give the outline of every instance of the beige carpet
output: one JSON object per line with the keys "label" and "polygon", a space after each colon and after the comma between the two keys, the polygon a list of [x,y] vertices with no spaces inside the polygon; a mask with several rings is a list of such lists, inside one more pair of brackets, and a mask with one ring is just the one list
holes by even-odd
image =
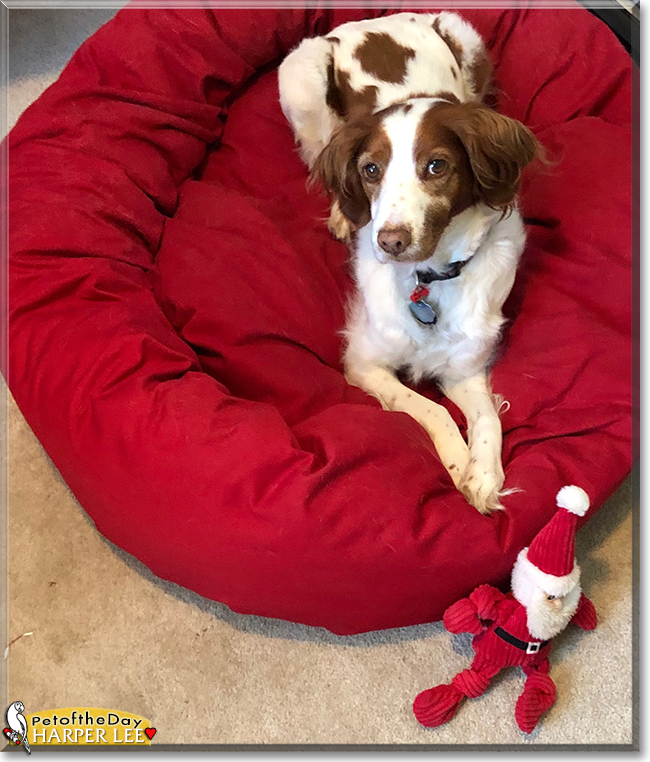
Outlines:
{"label": "beige carpet", "polygon": [[[8,427],[9,467],[9,640],[32,631],[9,647],[7,699],[24,701],[26,712],[70,706],[99,706],[133,712],[151,720],[158,732],[152,744],[369,744],[464,745],[487,744],[546,745],[550,744],[627,745],[634,743],[632,615],[632,502],[630,478],[579,534],[577,552],[583,571],[583,586],[601,616],[598,630],[585,634],[573,627],[558,637],[550,660],[559,700],[531,736],[522,735],[514,721],[514,704],[524,682],[518,669],[502,673],[483,697],[465,704],[452,722],[434,731],[421,728],[412,716],[411,703],[418,691],[449,679],[470,663],[469,639],[445,633],[441,623],[343,638],[321,630],[274,620],[236,615],[224,607],[154,578],[143,566],[104,540],[73,498],[10,398]],[[110,11],[10,11],[10,79],[8,97],[10,123],[47,86],[82,39],[111,15]]]}

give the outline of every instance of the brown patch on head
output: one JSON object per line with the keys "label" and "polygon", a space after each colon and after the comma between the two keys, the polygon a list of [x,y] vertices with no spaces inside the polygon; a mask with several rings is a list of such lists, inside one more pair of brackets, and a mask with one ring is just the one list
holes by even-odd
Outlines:
{"label": "brown patch on head", "polygon": [[319,179],[327,190],[335,195],[342,213],[357,229],[364,226],[370,219],[370,200],[376,191],[380,182],[381,170],[376,183],[371,177],[362,177],[360,172],[367,163],[375,163],[383,170],[390,159],[391,152],[390,143],[381,125],[381,116],[374,114],[367,114],[344,124],[335,132],[329,143],[317,158],[312,169],[312,179]]}
{"label": "brown patch on head", "polygon": [[469,67],[469,75],[471,80],[471,84],[476,94],[482,98],[486,93],[490,84],[493,70],[492,64],[485,51],[481,51],[477,55]]}
{"label": "brown patch on head", "polygon": [[[463,211],[474,203],[472,171],[467,154],[461,141],[455,133],[444,124],[444,112],[448,110],[446,104],[435,104],[423,116],[418,126],[414,148],[414,156],[417,174],[428,194],[439,201],[438,206],[446,206],[449,219]],[[446,163],[446,167],[437,175],[429,174],[428,165],[432,160],[439,160]]]}
{"label": "brown patch on head", "polygon": [[[418,259],[426,259],[432,255],[445,229],[452,218],[472,205],[475,201],[473,189],[474,183],[469,159],[462,143],[456,134],[445,125],[441,117],[448,108],[452,108],[451,104],[434,104],[423,116],[417,129],[413,155],[415,162],[417,175],[425,192],[430,196],[431,200],[425,212],[424,219],[423,237],[420,242]],[[433,173],[429,171],[429,166],[432,161],[442,165],[439,172]]]}
{"label": "brown patch on head", "polygon": [[383,81],[398,84],[404,81],[407,71],[408,61],[415,56],[415,52],[412,48],[401,45],[389,34],[385,32],[370,32],[365,35],[365,39],[355,50],[353,55],[359,62],[365,72]]}
{"label": "brown patch on head", "polygon": [[330,57],[327,69],[327,80],[326,103],[337,115],[343,118],[355,117],[365,113],[371,113],[376,106],[378,88],[374,86],[368,86],[359,91],[352,88],[350,84],[350,74],[345,71],[336,69],[333,58]]}
{"label": "brown patch on head", "polygon": [[432,255],[446,227],[453,218],[478,202],[482,202],[505,213],[513,205],[519,184],[521,171],[537,154],[538,144],[531,132],[520,123],[474,103],[454,104],[434,104],[423,116],[417,129],[414,153],[417,174],[424,190],[431,198],[431,204],[425,212],[423,237],[419,244],[418,258],[423,260]]}
{"label": "brown patch on head", "polygon": [[436,32],[447,45],[451,52],[459,68],[462,68],[463,58],[463,48],[453,35],[446,31],[443,31],[440,26],[440,20],[438,16],[431,25]]}

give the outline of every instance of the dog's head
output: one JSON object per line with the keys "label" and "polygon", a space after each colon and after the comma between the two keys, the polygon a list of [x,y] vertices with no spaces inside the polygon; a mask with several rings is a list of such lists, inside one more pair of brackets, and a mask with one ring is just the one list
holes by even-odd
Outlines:
{"label": "dog's head", "polygon": [[540,146],[531,132],[519,122],[480,105],[471,103],[457,104],[430,98],[416,98],[348,122],[338,129],[313,165],[312,172],[337,199],[342,212],[357,230],[371,222],[373,247],[379,261],[420,262],[431,258],[442,235],[452,220],[468,208],[481,202],[505,213],[512,207],[518,190],[522,169],[536,157]]}

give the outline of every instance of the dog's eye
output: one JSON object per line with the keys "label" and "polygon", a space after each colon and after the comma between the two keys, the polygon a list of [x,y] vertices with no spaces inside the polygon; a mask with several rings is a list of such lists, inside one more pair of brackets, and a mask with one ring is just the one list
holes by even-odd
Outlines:
{"label": "dog's eye", "polygon": [[552,601],[556,599],[556,596],[554,595],[548,595],[547,598],[548,601]]}
{"label": "dog's eye", "polygon": [[363,174],[366,179],[371,181],[378,180],[380,175],[380,170],[377,164],[373,163],[368,163],[364,165],[362,170]]}
{"label": "dog's eye", "polygon": [[447,166],[447,162],[442,159],[433,159],[428,162],[427,167],[427,173],[430,175],[437,175],[441,174],[445,170]]}

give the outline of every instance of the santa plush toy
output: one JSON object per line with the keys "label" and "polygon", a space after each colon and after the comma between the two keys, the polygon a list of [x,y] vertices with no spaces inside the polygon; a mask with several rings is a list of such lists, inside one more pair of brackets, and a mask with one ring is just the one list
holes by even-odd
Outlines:
{"label": "santa plush toy", "polygon": [[532,732],[541,717],[555,702],[556,688],[548,673],[551,639],[572,623],[586,630],[595,629],[597,622],[595,608],[582,592],[580,585],[580,569],[574,558],[576,520],[587,512],[590,500],[584,490],[575,486],[564,486],[557,495],[558,512],[527,547],[520,552],[513,568],[510,593],[505,595],[489,584],[478,586],[470,596],[455,603],[444,612],[443,623],[451,633],[474,633],[472,645],[476,655],[470,668],[459,673],[449,685],[440,685],[422,692],[414,699],[413,710],[418,721],[426,727],[436,727],[449,721],[465,698],[476,698],[484,693],[493,677],[506,667],[519,665],[527,677],[523,691],[516,704],[515,715],[518,726],[526,733]]}

